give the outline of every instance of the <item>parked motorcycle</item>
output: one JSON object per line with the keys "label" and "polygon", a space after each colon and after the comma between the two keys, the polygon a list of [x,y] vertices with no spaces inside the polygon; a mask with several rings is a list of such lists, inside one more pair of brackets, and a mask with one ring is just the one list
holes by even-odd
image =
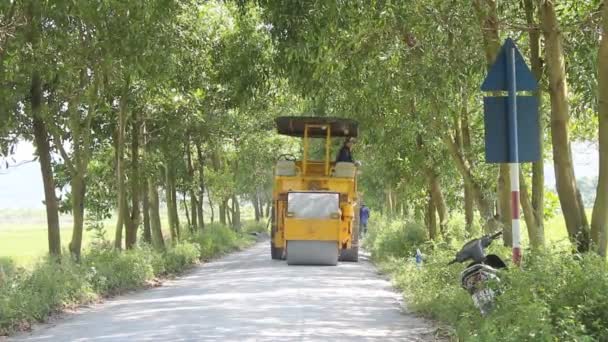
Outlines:
{"label": "parked motorcycle", "polygon": [[500,280],[497,274],[498,270],[506,268],[506,265],[499,256],[493,254],[485,255],[485,249],[502,234],[502,231],[492,235],[486,235],[480,238],[472,240],[466,243],[456,255],[455,259],[451,261],[448,265],[458,262],[461,263],[468,261],[472,261],[460,275],[461,286],[470,294],[475,305],[480,311],[483,316],[487,315],[493,309],[495,297],[498,293],[488,285],[492,282],[499,282]]}

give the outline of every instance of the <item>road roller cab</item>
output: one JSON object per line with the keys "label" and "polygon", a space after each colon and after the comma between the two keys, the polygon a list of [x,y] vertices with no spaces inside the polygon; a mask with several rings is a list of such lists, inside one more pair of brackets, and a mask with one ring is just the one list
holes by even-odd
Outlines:
{"label": "road roller cab", "polygon": [[[292,155],[281,155],[276,163],[274,170],[272,225],[271,230],[271,259],[287,259],[288,264],[303,264],[334,265],[339,261],[358,261],[358,220],[357,193],[357,167],[353,162],[333,162],[332,139],[358,137],[358,126],[355,121],[341,118],[313,117],[280,117],[275,120],[279,134],[302,138],[302,155],[300,159]],[[323,142],[323,160],[311,160],[311,145],[315,142]]]}

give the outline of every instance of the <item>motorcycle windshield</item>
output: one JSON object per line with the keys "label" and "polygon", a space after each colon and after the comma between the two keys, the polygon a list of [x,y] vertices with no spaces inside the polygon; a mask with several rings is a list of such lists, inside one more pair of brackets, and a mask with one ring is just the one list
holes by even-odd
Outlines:
{"label": "motorcycle windshield", "polygon": [[484,264],[496,269],[507,268],[507,266],[498,255],[490,254],[485,257]]}

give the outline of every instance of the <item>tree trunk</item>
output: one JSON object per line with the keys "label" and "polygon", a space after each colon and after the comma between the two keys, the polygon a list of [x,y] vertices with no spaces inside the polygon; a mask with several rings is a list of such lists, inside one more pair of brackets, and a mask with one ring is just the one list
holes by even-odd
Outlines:
{"label": "tree trunk", "polygon": [[521,169],[520,170],[520,202],[521,202],[529,238],[530,246],[534,249],[541,248],[544,244],[544,234],[542,233],[542,229],[539,228],[535,220],[534,209],[529,198],[529,194],[528,185]]}
{"label": "tree trunk", "polygon": [[170,184],[168,166],[164,168],[165,184],[165,198],[167,209],[167,216],[170,230],[171,240],[176,242],[177,236],[175,228],[174,218],[172,214],[172,210],[171,208],[173,201],[171,197],[171,193],[172,193]]}
{"label": "tree trunk", "polygon": [[252,204],[254,208],[255,221],[258,222],[260,222],[260,217],[261,219],[259,200],[257,190],[255,193],[251,194],[252,202]]}
{"label": "tree trunk", "polygon": [[[468,98],[465,92],[463,95],[463,109],[460,123],[461,127],[462,141],[462,148],[465,159],[472,165],[472,161],[470,157],[471,142],[468,115]],[[473,234],[474,208],[474,199],[472,193],[471,186],[466,183],[463,178],[464,188],[464,200],[465,222],[466,231],[471,234]]]}
{"label": "tree trunk", "polygon": [[191,220],[191,229],[193,232],[199,229],[199,225],[198,220],[199,216],[198,209],[199,209],[198,200],[195,193],[194,194],[194,190],[190,190],[190,198]]}
{"label": "tree trunk", "polygon": [[69,249],[73,257],[76,261],[80,261],[83,234],[84,216],[84,206],[86,187],[84,176],[79,169],[72,177],[71,183],[73,226],[72,239],[69,245]]}
{"label": "tree trunk", "polygon": [[[532,198],[531,203],[533,211],[535,227],[536,232],[528,232],[537,237],[536,241],[531,241],[532,248],[535,248],[544,246],[544,158],[541,158],[532,165]],[[528,26],[532,28],[529,30],[530,48],[530,58],[532,73],[540,83],[543,77],[541,54],[540,53],[540,31],[537,26],[537,21],[534,17],[535,11],[533,0],[524,0],[524,5],[526,13],[526,18]],[[544,140],[544,117],[542,107],[542,101],[539,101],[539,141],[541,154],[543,150]],[[533,94],[542,100],[542,87],[538,87],[540,88]],[[542,245],[535,246],[536,243],[542,243]]]}
{"label": "tree trunk", "polygon": [[164,242],[160,217],[160,203],[158,191],[154,177],[148,177],[148,189],[150,200],[150,207],[151,229],[152,244],[156,250],[164,250],[165,247]]}
{"label": "tree trunk", "polygon": [[258,208],[260,217],[260,220],[262,220],[265,218],[264,211],[264,200],[261,194],[261,191],[257,190],[255,196],[256,194],[256,199],[258,204]]}
{"label": "tree trunk", "polygon": [[137,233],[141,218],[140,207],[140,191],[141,187],[140,180],[141,178],[139,164],[139,146],[141,131],[141,125],[137,111],[133,112],[132,127],[131,162],[131,174],[132,176],[130,180],[131,190],[131,214],[125,225],[126,229],[125,245],[128,250],[134,248],[137,242]]}
{"label": "tree trunk", "polygon": [[[453,124],[455,135],[454,133],[454,138],[461,150],[463,150],[463,135],[461,121],[459,117],[454,116],[454,120]],[[463,103],[463,107],[461,111],[465,111],[465,104]],[[464,95],[463,97],[463,101],[464,101]]]}
{"label": "tree trunk", "polygon": [[551,101],[551,134],[553,149],[553,154],[557,191],[569,236],[579,252],[586,252],[589,248],[589,227],[586,216],[578,195],[578,191],[574,172],[568,128],[569,114],[569,106],[567,98],[567,85],[561,33],[554,6],[553,1],[543,1],[541,5],[541,19],[545,43],[545,52],[548,71],[550,97]]}
{"label": "tree trunk", "polygon": [[[203,205],[204,197],[203,198],[201,194],[200,200],[197,201],[197,206],[198,206],[197,210],[198,220],[198,228],[201,232],[202,231],[205,229],[205,225],[203,209]],[[204,194],[204,193],[205,192],[201,193]]]}
{"label": "tree trunk", "polygon": [[[238,197],[234,192],[231,197],[232,201],[232,208],[231,212],[232,216],[232,226],[235,231],[240,231],[241,227],[240,209],[240,205]],[[240,159],[236,158],[233,163],[232,168],[233,166],[233,178],[234,184],[238,184],[237,176],[239,168],[239,160]],[[237,140],[235,138],[234,144],[238,147],[239,145]]]}
{"label": "tree trunk", "polygon": [[127,207],[127,191],[125,181],[125,173],[124,156],[125,136],[127,116],[127,100],[129,84],[129,81],[127,81],[120,100],[120,104],[118,112],[118,123],[115,146],[116,166],[117,187],[118,195],[117,206],[118,204],[118,216],[116,225],[115,242],[115,249],[122,249],[122,236],[123,228],[127,223],[128,208]]}
{"label": "tree trunk", "polygon": [[[205,194],[205,186],[204,167],[202,159],[199,159],[200,169],[199,173],[200,175],[200,195],[198,203],[199,207],[197,212],[198,218],[199,230],[203,231],[205,228],[204,202]],[[212,216],[211,219],[213,223],[213,209],[211,205],[211,201],[209,198],[209,202],[211,209],[211,214]]]}
{"label": "tree trunk", "polygon": [[608,238],[608,138],[608,4],[604,3],[603,7],[602,26],[602,38],[600,44],[598,58],[598,98],[599,108],[598,112],[599,120],[599,127],[598,131],[599,141],[599,151],[600,167],[596,198],[594,205],[591,226],[591,238],[598,252],[602,257],[606,257],[606,253]]}
{"label": "tree trunk", "polygon": [[[149,230],[149,240],[154,248],[157,250],[164,250],[164,239],[162,234],[162,230],[160,218],[160,204],[157,186],[155,180],[156,174],[148,174],[144,179],[142,183],[144,190],[144,238],[148,235],[145,231]],[[146,123],[144,120],[143,127],[143,132],[142,137],[144,142],[143,155],[144,165],[146,165],[150,155],[151,146],[148,142],[148,133],[146,127]],[[146,230],[146,217],[148,217],[148,227]]]}
{"label": "tree trunk", "polygon": [[[63,139],[59,133],[59,129],[56,125],[53,130],[56,148],[63,158],[71,183],[72,208],[73,222],[72,239],[69,245],[69,249],[72,256],[76,261],[80,260],[82,244],[86,193],[86,178],[92,143],[90,139],[91,133],[91,124],[93,113],[95,110],[95,101],[91,100],[89,104],[87,116],[83,122],[81,116],[77,109],[81,102],[81,97],[82,91],[87,88],[87,82],[86,71],[82,69],[80,75],[80,85],[69,104],[68,109],[69,117],[68,124],[72,139],[72,156],[70,157],[63,146]],[[95,84],[91,93],[96,93],[97,90]],[[51,95],[48,100],[51,104]]]}
{"label": "tree trunk", "polygon": [[184,209],[186,217],[186,220],[189,232],[190,231],[192,231],[192,224],[190,215],[190,211],[188,207],[187,201],[186,194],[185,192],[182,192],[182,205]]}
{"label": "tree trunk", "polygon": [[215,221],[215,212],[214,205],[210,192],[209,188],[207,188],[207,197],[208,199],[211,216],[211,223],[214,223]]}
{"label": "tree trunk", "polygon": [[226,201],[225,199],[224,209],[225,207],[224,211],[226,216],[227,224],[230,227],[232,227],[232,219],[231,214],[232,210],[230,206],[228,205],[229,199],[227,199]]}
{"label": "tree trunk", "polygon": [[204,206],[205,185],[204,166],[204,157],[202,151],[199,144],[196,145],[197,150],[199,173],[199,193],[198,208],[197,212],[198,216],[198,227],[201,231],[205,229],[204,212],[203,210]]}
{"label": "tree trunk", "polygon": [[394,213],[393,198],[392,193],[392,189],[389,187],[386,192],[387,198],[387,203],[388,215],[389,217],[393,217]]}
{"label": "tree trunk", "polygon": [[266,208],[265,217],[270,217],[270,215],[272,207],[272,197],[269,195],[267,195],[266,198]]}
{"label": "tree trunk", "polygon": [[191,229],[194,233],[197,229],[202,229],[199,225],[199,218],[201,215],[201,213],[199,213],[199,207],[198,200],[197,198],[194,190],[190,190],[191,213]]}
{"label": "tree trunk", "polygon": [[427,228],[429,233],[429,240],[436,240],[438,236],[437,232],[436,209],[435,202],[432,195],[431,184],[429,184],[429,189],[427,197],[428,197],[427,205],[425,215],[425,220],[427,224]]}
{"label": "tree trunk", "polygon": [[241,230],[241,217],[240,206],[239,201],[237,195],[233,195],[232,200],[232,220],[233,228],[236,232]]}
{"label": "tree trunk", "polygon": [[181,239],[181,227],[179,215],[179,211],[177,195],[176,182],[174,170],[173,169],[172,178],[172,195],[173,203],[172,208],[173,214],[176,230],[176,232],[178,240]]}
{"label": "tree trunk", "polygon": [[473,234],[474,210],[474,201],[470,185],[469,186],[465,181],[464,186],[464,206],[465,214],[465,229],[469,234]]}
{"label": "tree trunk", "polygon": [[226,201],[222,201],[222,203],[220,203],[219,208],[220,224],[225,226],[227,222],[226,217]]}
{"label": "tree trunk", "polygon": [[188,168],[189,182],[190,186],[189,187],[190,197],[191,207],[190,205],[191,211],[191,218],[189,223],[191,231],[195,231],[198,227],[198,207],[196,194],[195,187],[192,185],[194,181],[195,172],[192,163],[192,158],[190,146],[190,141],[186,141],[186,146],[187,164]]}
{"label": "tree trunk", "polygon": [[447,233],[447,208],[441,189],[438,176],[433,170],[429,170],[429,186],[431,197],[439,217],[439,225],[441,234],[444,235]]}
{"label": "tree trunk", "polygon": [[33,127],[34,139],[39,160],[43,182],[45,197],[45,205],[47,220],[47,228],[49,255],[57,257],[61,255],[61,246],[59,216],[59,207],[55,191],[55,183],[51,160],[49,138],[46,126],[41,116],[42,92],[42,86],[39,73],[35,71],[32,76],[31,89],[31,107],[33,119]]}
{"label": "tree trunk", "polygon": [[266,208],[268,204],[267,200],[266,199],[265,191],[263,190],[261,190],[258,194],[259,204],[260,210],[260,214],[263,218],[267,218],[268,217],[266,214]]}
{"label": "tree trunk", "polygon": [[150,210],[151,212],[150,203],[150,197],[148,189],[147,180],[148,176],[142,178],[141,187],[142,185],[141,192],[143,196],[142,202],[143,220],[143,239],[146,243],[151,244],[152,242],[152,238],[150,216]]}
{"label": "tree trunk", "polygon": [[474,0],[473,3],[480,25],[484,42],[484,49],[486,56],[487,70],[493,64],[500,47],[498,21],[496,0]]}
{"label": "tree trunk", "polygon": [[165,168],[166,182],[166,195],[168,214],[171,233],[171,237],[174,242],[178,241],[180,237],[178,212],[177,195],[175,185],[175,177],[174,170],[172,166],[172,162],[169,160]]}
{"label": "tree trunk", "polygon": [[459,171],[464,179],[466,185],[470,187],[472,195],[481,215],[486,222],[492,220],[494,215],[491,202],[484,196],[480,186],[473,178],[470,168],[463,156],[459,151],[457,145],[449,134],[442,134],[442,140],[447,147],[458,171]]}
{"label": "tree trunk", "polygon": [[[124,223],[124,216],[123,212],[122,205],[119,204],[117,221],[116,224],[115,238],[114,243],[114,247],[119,250],[122,249],[122,234]],[[120,199],[120,194],[119,197]]]}

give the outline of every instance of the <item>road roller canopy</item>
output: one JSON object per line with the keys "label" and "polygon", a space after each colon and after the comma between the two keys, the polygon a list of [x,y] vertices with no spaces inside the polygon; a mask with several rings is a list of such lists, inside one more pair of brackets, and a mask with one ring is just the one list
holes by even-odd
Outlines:
{"label": "road roller canopy", "polygon": [[[322,167],[324,176],[330,176],[332,166],[331,143],[332,138],[356,138],[358,135],[358,123],[353,120],[343,118],[329,117],[317,117],[292,116],[288,117],[278,117],[276,121],[278,133],[294,137],[299,137],[303,138],[303,154],[301,162],[302,174],[309,177],[310,165]],[[321,138],[325,139],[325,155],[323,161],[313,161],[309,160],[310,140],[314,138]]]}
{"label": "road roller canopy", "polygon": [[279,134],[296,137],[325,138],[329,135],[331,137],[358,137],[358,124],[355,120],[333,117],[317,117],[295,116],[285,116],[276,118],[277,130]]}

